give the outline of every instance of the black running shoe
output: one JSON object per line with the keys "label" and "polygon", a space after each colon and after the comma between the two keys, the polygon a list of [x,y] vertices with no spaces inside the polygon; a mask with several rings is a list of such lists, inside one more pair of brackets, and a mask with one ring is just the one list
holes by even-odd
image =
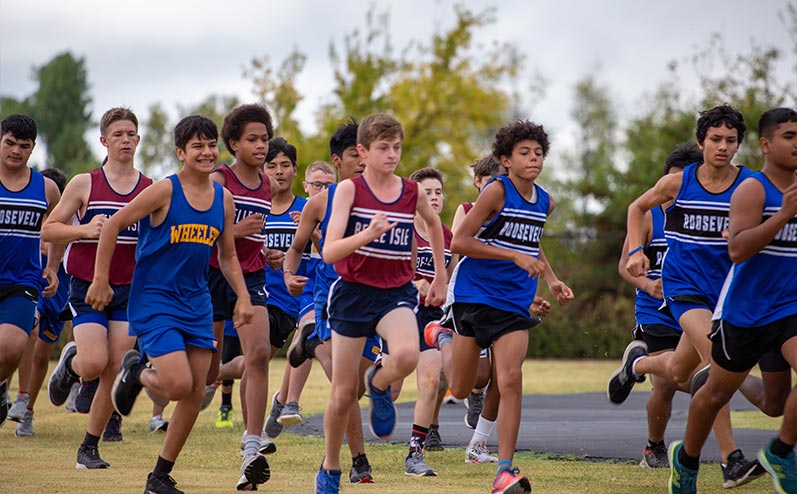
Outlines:
{"label": "black running shoe", "polygon": [[79,376],[68,368],[67,361],[71,360],[77,353],[76,343],[70,341],[62,350],[58,363],[51,376],[48,385],[48,393],[51,403],[56,406],[60,406],[66,402],[73,384],[79,381]]}
{"label": "black running shoe", "polygon": [[300,334],[293,341],[288,350],[288,360],[291,367],[297,368],[305,362],[313,357],[313,355],[309,353],[305,343],[310,335],[315,331],[315,323],[307,323],[300,330]]}
{"label": "black running shoe", "polygon": [[471,392],[466,400],[467,410],[468,410],[465,416],[465,424],[469,429],[475,429],[478,423],[478,420],[482,410],[484,401],[484,393],[475,393]]}
{"label": "black running shoe", "polygon": [[137,377],[138,372],[138,367],[145,365],[139,363],[141,355],[137,350],[132,349],[125,354],[122,360],[120,370],[115,379],[111,392],[111,396],[114,408],[117,412],[123,416],[129,415],[137,396],[143,388]]}
{"label": "black running shoe", "polygon": [[721,465],[723,480],[722,486],[727,489],[743,485],[752,481],[766,473],[760,465],[758,460],[750,460],[746,459],[742,451],[738,448],[728,456],[728,461],[727,465]]}
{"label": "black running shoe", "polygon": [[441,451],[445,450],[439,431],[439,425],[435,424],[430,425],[428,434],[424,444],[424,449],[427,451]]}
{"label": "black running shoe", "polygon": [[177,489],[175,480],[168,474],[163,473],[157,474],[153,473],[148,474],[146,486],[143,494],[184,494],[184,491]]}
{"label": "black running shoe", "polygon": [[97,390],[99,382],[99,378],[89,381],[81,380],[77,395],[75,399],[75,408],[77,412],[85,414],[89,413],[92,402]]}
{"label": "black running shoe", "polygon": [[122,423],[122,417],[114,410],[106,426],[102,436],[102,441],[107,442],[120,442],[123,440],[121,427]]}
{"label": "black running shoe", "polygon": [[79,469],[106,469],[110,467],[110,464],[102,459],[99,455],[98,448],[96,445],[81,445],[78,450],[76,468]]}
{"label": "black running shoe", "polygon": [[667,448],[664,444],[660,444],[652,447],[648,445],[644,446],[642,460],[640,461],[639,466],[645,468],[665,468],[669,467],[668,454]]}
{"label": "black running shoe", "polygon": [[627,398],[636,382],[644,382],[645,376],[637,376],[633,374],[632,369],[633,364],[636,359],[647,355],[647,346],[643,341],[634,340],[626,347],[620,367],[611,376],[607,386],[607,397],[611,403],[618,405],[624,402]]}
{"label": "black running shoe", "polygon": [[367,459],[363,454],[353,461],[349,476],[350,483],[362,484],[369,483],[374,483],[372,472],[372,469]]}
{"label": "black running shoe", "polygon": [[3,381],[5,382],[0,383],[0,428],[4,424],[8,416],[9,410],[10,409],[9,398],[7,392],[7,382]]}

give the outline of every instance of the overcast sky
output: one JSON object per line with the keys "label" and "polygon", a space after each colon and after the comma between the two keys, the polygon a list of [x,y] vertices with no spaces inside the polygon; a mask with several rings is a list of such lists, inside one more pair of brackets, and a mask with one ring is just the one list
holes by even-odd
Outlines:
{"label": "overcast sky", "polygon": [[[149,105],[159,101],[172,113],[178,107],[196,104],[211,94],[235,94],[244,102],[252,101],[251,83],[240,75],[252,58],[267,55],[277,64],[295,47],[309,57],[297,84],[305,97],[297,113],[304,129],[314,130],[313,114],[320,103],[330,98],[333,72],[327,55],[330,41],[342,46],[343,35],[364,24],[365,14],[371,2],[360,0],[328,2],[304,0],[143,0],[123,2],[84,0],[0,0],[0,94],[22,98],[36,90],[30,72],[66,49],[87,62],[95,120],[109,107],[127,104],[144,120]],[[574,129],[569,116],[575,82],[590,74],[609,87],[622,117],[633,116],[635,105],[665,78],[668,61],[683,61],[708,41],[712,32],[721,33],[729,52],[747,52],[752,39],[760,44],[780,46],[792,58],[791,41],[778,17],[787,0],[727,0],[723,2],[684,0],[654,1],[642,0],[557,0],[544,1],[526,0],[480,1],[463,2],[475,12],[491,5],[497,6],[496,22],[478,31],[477,42],[488,43],[492,40],[513,43],[526,57],[527,77],[537,70],[549,82],[544,99],[536,103],[532,117],[553,131],[553,147]],[[432,34],[449,28],[455,19],[452,0],[404,0],[378,3],[381,9],[390,6],[393,47],[402,48],[412,39],[428,40]],[[694,91],[695,78],[686,77],[684,91]],[[791,62],[780,76],[795,78]],[[96,138],[91,138],[97,156],[101,151]]]}

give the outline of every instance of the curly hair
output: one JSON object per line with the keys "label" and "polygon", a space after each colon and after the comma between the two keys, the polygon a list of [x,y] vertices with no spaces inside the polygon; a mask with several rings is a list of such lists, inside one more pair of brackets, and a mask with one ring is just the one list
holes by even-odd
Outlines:
{"label": "curly hair", "polygon": [[228,151],[234,156],[236,154],[231,147],[230,141],[240,139],[247,123],[263,123],[266,127],[269,140],[274,137],[274,131],[271,116],[266,107],[260,104],[248,104],[237,107],[225,116],[221,133],[224,144]]}
{"label": "curly hair", "polygon": [[516,144],[524,140],[532,140],[538,142],[542,148],[543,156],[547,155],[549,148],[549,144],[548,135],[542,125],[536,124],[528,120],[519,120],[508,124],[501,128],[497,131],[492,146],[492,156],[498,160],[503,156],[510,157]]}
{"label": "curly hair", "polygon": [[737,130],[738,138],[738,143],[742,143],[746,131],[746,127],[742,113],[727,103],[701,112],[696,127],[696,138],[698,143],[702,145],[706,137],[709,128],[724,126],[728,128]]}

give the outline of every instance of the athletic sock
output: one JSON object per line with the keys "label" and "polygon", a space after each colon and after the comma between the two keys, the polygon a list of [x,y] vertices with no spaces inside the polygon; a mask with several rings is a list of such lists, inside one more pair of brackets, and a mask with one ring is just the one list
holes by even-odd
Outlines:
{"label": "athletic sock", "polygon": [[245,435],[244,438],[244,452],[245,456],[248,456],[258,454],[261,443],[261,439],[259,435]]}
{"label": "athletic sock", "polygon": [[22,397],[30,395],[29,394],[28,392],[20,391],[17,394],[18,397]]}
{"label": "athletic sock", "polygon": [[647,447],[651,449],[653,449],[656,447],[664,446],[665,445],[664,441],[653,441],[649,439]]}
{"label": "athletic sock", "polygon": [[416,424],[413,424],[409,446],[409,452],[408,457],[417,452],[422,452],[426,438],[428,434],[429,429],[425,427],[420,426]]}
{"label": "athletic sock", "polygon": [[487,440],[492,433],[496,425],[496,421],[491,421],[487,419],[480,415],[477,424],[470,442],[469,447],[474,445]]}
{"label": "athletic sock", "polygon": [[175,462],[167,460],[159,456],[156,463],[155,467],[152,473],[156,475],[159,474],[169,474],[172,470]]}
{"label": "athletic sock", "polygon": [[232,392],[226,393],[227,392],[222,392],[222,402],[221,406],[223,407],[232,408]]}
{"label": "athletic sock", "polygon": [[81,446],[98,446],[100,436],[96,436],[86,432],[82,443],[81,442]]}
{"label": "athletic sock", "polygon": [[678,459],[681,464],[685,467],[692,470],[697,471],[699,468],[699,464],[700,462],[699,457],[694,457],[687,455],[683,446],[681,446]]}
{"label": "athletic sock", "polygon": [[367,457],[365,453],[362,453],[352,458],[352,465],[353,467],[361,465],[368,465],[368,461]]}
{"label": "athletic sock", "polygon": [[510,460],[502,460],[498,462],[496,476],[501,474],[502,472],[507,471],[512,471],[512,461]]}
{"label": "athletic sock", "polygon": [[794,447],[793,443],[792,445],[785,443],[778,437],[772,443],[770,448],[772,453],[773,454],[781,458],[786,458],[791,451],[792,451]]}

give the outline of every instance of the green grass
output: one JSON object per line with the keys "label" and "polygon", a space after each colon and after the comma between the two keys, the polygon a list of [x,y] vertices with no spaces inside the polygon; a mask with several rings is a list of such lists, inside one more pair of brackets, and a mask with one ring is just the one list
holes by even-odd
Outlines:
{"label": "green grass", "polygon": [[[101,471],[79,471],[74,469],[76,449],[83,436],[87,416],[67,413],[50,405],[45,392],[40,397],[34,422],[35,438],[14,437],[14,423],[8,421],[0,432],[0,493],[56,493],[76,494],[90,492],[141,493],[147,474],[153,467],[163,438],[161,434],[149,434],[147,427],[151,405],[143,394],[123,426],[124,443],[100,444],[103,457],[112,464],[112,469]],[[546,454],[520,453],[514,460],[531,480],[535,493],[636,494],[642,492],[666,492],[667,470],[640,469],[634,462],[594,462],[555,458]],[[403,445],[370,444],[366,447],[378,483],[370,485],[354,486],[344,482],[342,493],[403,493],[422,489],[424,494],[488,493],[495,466],[465,464],[461,448],[427,454],[427,461],[441,473],[438,478],[410,478],[403,475],[403,459],[407,451]],[[219,397],[215,403],[201,414],[173,473],[181,489],[194,494],[234,492],[240,464],[239,446],[242,429],[239,419],[234,430],[216,430],[213,424]],[[617,362],[529,360],[524,367],[524,393],[544,393],[601,392]],[[314,475],[323,455],[323,438],[298,436],[285,431],[278,440],[278,452],[270,457],[274,477],[259,490],[272,493],[312,493]],[[315,366],[302,400],[303,414],[323,412],[329,387],[320,369]],[[703,494],[726,492],[721,486],[721,473],[718,465],[703,465],[698,490]],[[736,427],[749,427],[751,423],[763,428],[778,428],[780,419],[769,419],[756,411],[733,416]],[[769,479],[761,479],[734,492],[755,493],[772,493]],[[406,382],[400,401],[413,401],[417,395],[412,375]],[[272,390],[280,381],[285,361],[277,360],[272,365],[271,376]],[[236,411],[241,410],[235,395]]]}

